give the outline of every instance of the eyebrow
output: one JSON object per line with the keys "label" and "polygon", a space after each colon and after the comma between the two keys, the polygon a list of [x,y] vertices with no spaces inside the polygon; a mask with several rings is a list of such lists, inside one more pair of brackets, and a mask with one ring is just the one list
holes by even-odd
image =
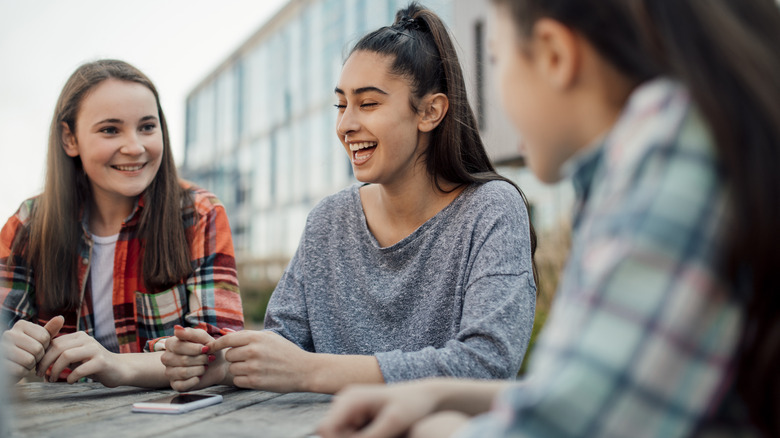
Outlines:
{"label": "eyebrow", "polygon": [[[373,86],[368,86],[359,88],[352,90],[352,94],[357,95],[363,94],[369,92],[376,92],[384,95],[388,95],[388,93],[381,89],[377,87]],[[333,90],[336,94],[347,95],[344,91],[337,87]]]}
{"label": "eyebrow", "polygon": [[[95,123],[93,126],[97,126],[98,125],[107,123],[116,124],[123,124],[124,120],[111,118],[112,119],[105,119]],[[141,118],[139,122],[144,122],[150,120],[157,120],[157,117],[152,115],[148,115]]]}

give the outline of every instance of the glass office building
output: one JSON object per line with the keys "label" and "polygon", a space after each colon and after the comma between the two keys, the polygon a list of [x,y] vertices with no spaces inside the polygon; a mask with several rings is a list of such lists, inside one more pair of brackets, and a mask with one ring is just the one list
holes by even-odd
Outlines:
{"label": "glass office building", "polygon": [[[350,46],[366,32],[391,23],[396,11],[407,4],[409,0],[292,0],[189,93],[187,101],[185,155],[181,172],[183,177],[214,192],[224,202],[231,224],[243,287],[263,287],[275,283],[297,246],[308,212],[319,200],[355,182],[349,161],[335,133],[334,89],[345,56]],[[548,208],[547,198],[568,199],[566,191],[559,188],[541,188],[520,164],[516,147],[518,140],[502,116],[489,80],[484,27],[486,0],[427,0],[422,3],[437,12],[448,24],[459,44],[472,102],[478,112],[481,128],[492,157],[497,163],[507,163],[500,170],[520,183],[534,186],[524,189],[534,205],[535,220],[559,216],[559,207]]]}

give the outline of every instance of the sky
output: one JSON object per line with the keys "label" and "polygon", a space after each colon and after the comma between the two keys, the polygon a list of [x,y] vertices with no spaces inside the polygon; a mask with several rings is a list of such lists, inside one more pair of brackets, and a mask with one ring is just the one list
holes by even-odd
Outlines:
{"label": "sky", "polygon": [[56,101],[67,78],[80,64],[102,58],[114,58],[129,62],[145,73],[156,84],[171,134],[171,145],[177,164],[183,161],[185,102],[187,94],[216,67],[286,4],[287,0],[139,0],[131,2],[114,0],[0,0],[0,179],[0,224],[4,224],[24,199],[41,192],[44,178],[48,131]]}

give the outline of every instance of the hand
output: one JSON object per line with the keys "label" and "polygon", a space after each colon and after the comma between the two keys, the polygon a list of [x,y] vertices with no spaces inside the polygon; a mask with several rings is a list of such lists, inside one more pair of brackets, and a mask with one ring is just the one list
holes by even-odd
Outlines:
{"label": "hand", "polygon": [[184,391],[201,388],[222,383],[229,383],[230,377],[227,369],[228,365],[224,358],[223,352],[219,351],[209,354],[209,349],[205,346],[215,339],[203,329],[186,328],[176,325],[174,331],[174,336],[165,340],[166,350],[160,359],[166,368],[165,373],[170,382],[171,388],[178,391]]}
{"label": "hand", "polygon": [[350,386],[335,397],[328,415],[318,428],[318,433],[324,438],[356,436],[365,438],[392,437],[402,435],[408,432],[421,420],[436,411],[440,401],[428,381],[397,384],[392,386],[372,385],[362,385]]}
{"label": "hand", "polygon": [[218,351],[226,348],[230,348],[225,354],[225,358],[229,363],[229,371],[233,378],[233,384],[238,387],[259,389],[277,392],[288,392],[307,391],[309,386],[305,379],[310,376],[311,367],[316,360],[316,355],[305,351],[283,337],[271,331],[255,331],[245,330],[225,335],[209,345],[211,351]]}
{"label": "hand", "polygon": [[50,345],[39,364],[37,376],[48,374],[48,379],[53,382],[57,380],[62,372],[67,368],[72,369],[67,378],[67,382],[72,384],[85,377],[89,377],[109,387],[114,387],[124,384],[124,378],[128,375],[128,371],[124,369],[120,355],[109,351],[94,338],[88,335],[83,331],[64,335],[52,340]]}
{"label": "hand", "polygon": [[43,357],[51,341],[60,331],[64,323],[64,317],[58,316],[53,318],[43,327],[28,321],[21,320],[16,322],[12,328],[4,332],[2,336],[2,344],[4,351],[5,370],[17,382],[36,367]]}

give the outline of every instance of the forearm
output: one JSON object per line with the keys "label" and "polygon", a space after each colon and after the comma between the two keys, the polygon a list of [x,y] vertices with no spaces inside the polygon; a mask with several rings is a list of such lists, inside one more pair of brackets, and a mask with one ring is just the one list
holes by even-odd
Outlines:
{"label": "forearm", "polygon": [[472,416],[487,412],[491,408],[493,401],[499,393],[515,383],[508,381],[497,381],[450,379],[430,379],[422,382],[438,401],[435,411],[457,411]]}
{"label": "forearm", "polygon": [[168,387],[170,383],[168,378],[165,375],[165,367],[161,361],[162,351],[158,352],[146,353],[129,353],[117,354],[121,364],[120,374],[120,378],[115,386],[125,385],[152,388]]}
{"label": "forearm", "polygon": [[333,394],[339,391],[349,384],[355,384],[386,383],[375,356],[325,354],[321,353],[311,353],[311,372],[303,383],[303,391]]}

